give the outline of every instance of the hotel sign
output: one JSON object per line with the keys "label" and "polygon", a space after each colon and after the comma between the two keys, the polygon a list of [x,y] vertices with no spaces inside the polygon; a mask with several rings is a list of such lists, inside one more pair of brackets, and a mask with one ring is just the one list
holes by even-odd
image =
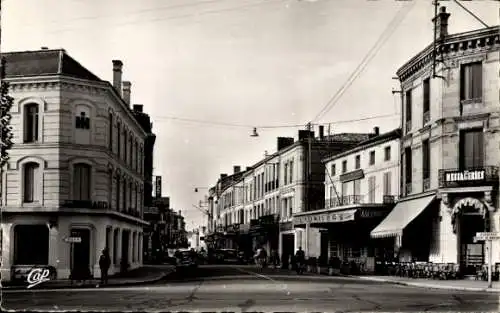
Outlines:
{"label": "hotel sign", "polygon": [[463,170],[465,171],[461,171],[447,172],[445,175],[445,181],[448,183],[463,182],[480,181],[484,181],[485,179],[485,170],[473,170],[471,171],[467,170]]}
{"label": "hotel sign", "polygon": [[319,214],[310,215],[294,216],[293,219],[293,224],[319,223],[327,223],[338,222],[353,221],[355,218],[355,209],[350,211],[336,212],[330,212]]}

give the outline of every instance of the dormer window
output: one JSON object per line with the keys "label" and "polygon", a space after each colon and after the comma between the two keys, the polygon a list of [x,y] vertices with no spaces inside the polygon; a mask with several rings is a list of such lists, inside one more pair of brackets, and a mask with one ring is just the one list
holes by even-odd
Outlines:
{"label": "dormer window", "polygon": [[90,119],[91,118],[87,117],[85,112],[81,112],[80,115],[75,117],[76,122],[75,124],[77,129],[90,129]]}

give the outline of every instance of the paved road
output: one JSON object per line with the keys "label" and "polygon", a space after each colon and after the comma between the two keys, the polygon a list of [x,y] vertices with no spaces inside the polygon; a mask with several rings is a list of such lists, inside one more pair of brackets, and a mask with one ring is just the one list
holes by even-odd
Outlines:
{"label": "paved road", "polygon": [[422,289],[382,283],[363,281],[351,278],[318,276],[300,276],[273,272],[269,269],[261,274],[251,267],[237,266],[202,266],[198,270],[183,274],[172,274],[167,280],[146,286],[132,287],[60,290],[14,291],[3,291],[2,307],[6,309],[77,310],[120,310],[223,311],[247,312],[264,311],[318,311],[333,312],[362,311],[455,311],[483,311],[500,312],[499,294]]}

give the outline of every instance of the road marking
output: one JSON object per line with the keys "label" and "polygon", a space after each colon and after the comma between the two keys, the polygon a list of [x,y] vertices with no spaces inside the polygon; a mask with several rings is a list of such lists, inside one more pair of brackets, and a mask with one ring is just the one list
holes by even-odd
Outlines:
{"label": "road marking", "polygon": [[283,283],[281,283],[278,281],[266,275],[258,273],[252,271],[248,271],[237,267],[232,267],[234,268],[241,272],[251,275],[256,277],[263,278],[272,282],[278,285],[281,285],[283,291],[286,291],[287,295],[290,295],[290,290],[289,292],[287,284]]}

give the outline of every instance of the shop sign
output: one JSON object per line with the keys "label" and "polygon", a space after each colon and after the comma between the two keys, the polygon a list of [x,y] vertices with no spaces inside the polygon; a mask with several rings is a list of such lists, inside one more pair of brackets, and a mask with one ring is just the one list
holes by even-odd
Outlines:
{"label": "shop sign", "polygon": [[293,230],[293,223],[291,222],[286,222],[284,223],[280,223],[279,226],[279,230],[282,231],[288,231]]}
{"label": "shop sign", "polygon": [[293,216],[293,224],[319,223],[341,222],[354,220],[354,211],[348,211],[346,212],[331,212],[320,214],[313,215]]}
{"label": "shop sign", "polygon": [[361,210],[360,215],[361,218],[371,218],[383,216],[384,212],[383,211],[375,210]]}
{"label": "shop sign", "polygon": [[100,201],[80,200],[68,200],[64,202],[63,207],[70,208],[83,208],[102,209],[110,209],[109,205],[107,201]]}
{"label": "shop sign", "polygon": [[466,170],[462,171],[446,172],[445,176],[445,180],[447,183],[460,182],[479,181],[483,181],[485,178],[485,170],[474,170],[472,171]]}

